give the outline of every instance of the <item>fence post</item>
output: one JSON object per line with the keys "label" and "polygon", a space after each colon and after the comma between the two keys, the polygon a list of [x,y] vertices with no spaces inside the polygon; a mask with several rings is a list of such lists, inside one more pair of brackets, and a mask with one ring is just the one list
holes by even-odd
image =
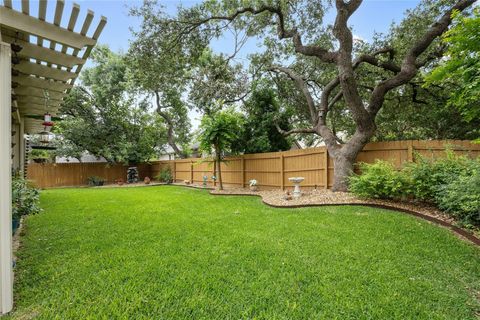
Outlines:
{"label": "fence post", "polygon": [[281,162],[280,171],[281,186],[281,190],[283,190],[285,189],[284,182],[284,158],[283,151],[280,155],[280,164]]}
{"label": "fence post", "polygon": [[190,170],[190,181],[193,185],[193,161],[191,161]]}
{"label": "fence post", "polygon": [[176,161],[174,158],[173,163],[173,181],[175,184],[176,180]]}
{"label": "fence post", "polygon": [[323,147],[325,148],[324,155],[324,181],[325,185],[324,188],[327,189],[328,189],[328,185],[329,165],[329,158],[328,151],[327,147]]}
{"label": "fence post", "polygon": [[414,162],[414,153],[413,142],[414,141],[410,140],[407,142],[407,146],[408,160],[410,162]]}
{"label": "fence post", "polygon": [[242,184],[241,182],[242,188],[245,188],[245,160],[244,156],[241,156],[241,170]]}

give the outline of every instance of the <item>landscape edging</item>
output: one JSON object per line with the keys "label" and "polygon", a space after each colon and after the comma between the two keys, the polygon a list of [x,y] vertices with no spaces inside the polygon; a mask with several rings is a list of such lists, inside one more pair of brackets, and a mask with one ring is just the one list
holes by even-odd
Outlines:
{"label": "landscape edging", "polygon": [[262,203],[270,207],[277,208],[287,208],[319,207],[328,206],[364,206],[391,210],[409,214],[436,224],[441,226],[447,228],[453,232],[468,240],[474,244],[480,247],[480,239],[475,236],[474,234],[452,224],[446,221],[411,210],[406,209],[393,206],[369,203],[368,202],[362,203],[341,203],[319,204],[313,204],[291,205],[284,206],[280,205],[274,205],[264,201],[262,196],[258,194],[230,193],[226,194],[212,192],[213,190],[208,193],[211,195],[222,196],[226,196],[230,195],[235,196],[250,196],[261,197]]}

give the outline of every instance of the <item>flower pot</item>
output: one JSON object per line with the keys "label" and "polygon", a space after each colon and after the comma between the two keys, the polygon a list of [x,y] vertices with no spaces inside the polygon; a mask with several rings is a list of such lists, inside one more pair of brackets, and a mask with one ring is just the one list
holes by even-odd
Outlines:
{"label": "flower pot", "polygon": [[250,186],[250,190],[255,192],[256,191],[258,190],[258,186],[254,185],[255,186]]}
{"label": "flower pot", "polygon": [[12,235],[14,234],[19,227],[20,223],[20,219],[18,218],[13,218],[12,221]]}

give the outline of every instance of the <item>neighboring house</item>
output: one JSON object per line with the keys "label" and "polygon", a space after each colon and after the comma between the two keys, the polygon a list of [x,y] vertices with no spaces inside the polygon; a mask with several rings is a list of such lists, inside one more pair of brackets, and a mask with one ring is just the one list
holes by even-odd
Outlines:
{"label": "neighboring house", "polygon": [[82,155],[80,160],[76,158],[70,157],[56,157],[55,162],[56,163],[80,163],[78,162],[87,163],[106,163],[107,161],[105,158],[101,157],[97,157],[87,153],[86,153]]}

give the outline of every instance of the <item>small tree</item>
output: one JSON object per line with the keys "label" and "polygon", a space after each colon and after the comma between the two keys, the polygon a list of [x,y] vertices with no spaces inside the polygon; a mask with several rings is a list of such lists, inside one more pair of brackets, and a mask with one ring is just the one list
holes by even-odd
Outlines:
{"label": "small tree", "polygon": [[213,157],[216,165],[219,184],[219,189],[223,191],[223,185],[220,165],[227,153],[232,153],[235,148],[234,147],[235,142],[240,138],[242,127],[242,123],[243,119],[242,115],[232,109],[227,109],[203,116],[201,121],[199,138],[200,144],[200,149]]}

